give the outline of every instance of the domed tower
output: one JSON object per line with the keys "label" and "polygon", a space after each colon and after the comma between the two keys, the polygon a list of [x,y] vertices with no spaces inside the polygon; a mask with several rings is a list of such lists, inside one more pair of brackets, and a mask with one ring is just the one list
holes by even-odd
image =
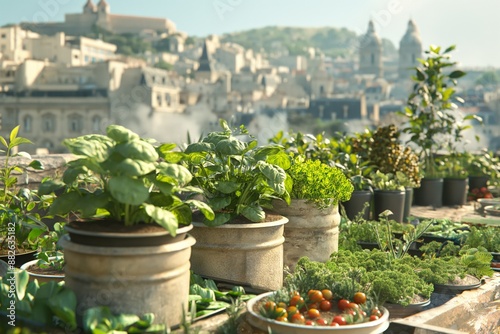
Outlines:
{"label": "domed tower", "polygon": [[409,20],[407,31],[400,42],[399,53],[399,69],[398,71],[400,80],[409,80],[414,73],[413,68],[419,64],[418,59],[422,57],[423,49],[419,31],[416,25],[413,20]]}
{"label": "domed tower", "polygon": [[97,6],[98,8],[99,13],[103,13],[108,14],[110,13],[110,7],[106,0],[100,0],[100,1]]}
{"label": "domed tower", "polygon": [[359,74],[372,74],[380,78],[383,74],[382,55],[382,43],[380,38],[375,30],[374,24],[372,20],[370,20],[368,27],[367,33],[362,37],[360,42],[359,57]]}
{"label": "domed tower", "polygon": [[96,6],[93,2],[92,0],[87,0],[87,1],[83,8],[83,12],[86,13],[95,13],[97,11],[97,7]]}

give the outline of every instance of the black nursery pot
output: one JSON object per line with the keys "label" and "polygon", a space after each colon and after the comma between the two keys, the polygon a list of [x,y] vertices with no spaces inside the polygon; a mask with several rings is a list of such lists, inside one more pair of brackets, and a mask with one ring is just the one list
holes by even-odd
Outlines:
{"label": "black nursery pot", "polygon": [[442,207],[443,187],[443,178],[422,178],[420,187],[414,189],[414,201],[415,205],[422,206],[431,206],[435,208]]}
{"label": "black nursery pot", "polygon": [[371,202],[373,195],[372,191],[364,190],[356,190],[358,191],[353,191],[350,200],[342,203],[346,212],[347,217],[352,220],[364,209],[365,203],[369,203],[368,207],[367,207],[362,216],[363,219],[368,220],[370,219],[371,207]]}
{"label": "black nursery pot", "polygon": [[409,215],[410,217],[412,202],[413,204],[413,197],[414,189],[411,187],[406,187],[405,190],[405,201],[404,206],[403,221],[406,222],[407,222]]}
{"label": "black nursery pot", "polygon": [[462,206],[466,204],[467,196],[468,178],[444,178],[443,185],[443,195],[442,202],[443,200],[443,205],[448,206]]}
{"label": "black nursery pot", "polygon": [[392,211],[393,215],[388,216],[388,219],[398,221],[396,222],[402,223],[403,219],[405,200],[405,191],[391,190],[374,190],[374,219],[379,219],[379,216],[383,211],[388,210]]}
{"label": "black nursery pot", "polygon": [[487,185],[489,178],[488,176],[469,176],[468,179],[469,191],[471,191],[473,189],[479,189],[483,187],[487,187]]}

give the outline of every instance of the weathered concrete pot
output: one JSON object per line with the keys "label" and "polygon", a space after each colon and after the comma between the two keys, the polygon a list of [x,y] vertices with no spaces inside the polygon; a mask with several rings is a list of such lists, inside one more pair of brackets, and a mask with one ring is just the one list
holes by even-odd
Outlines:
{"label": "weathered concrete pot", "polygon": [[320,211],[313,203],[309,203],[305,200],[293,199],[289,207],[284,201],[277,201],[273,202],[273,211],[288,218],[289,222],[285,225],[284,232],[285,239],[284,248],[284,264],[292,270],[295,268],[297,262],[301,257],[306,256],[313,261],[326,262],[332,253],[338,251],[339,225],[341,217],[338,210],[338,205],[331,206]]}
{"label": "weathered concrete pot", "polygon": [[193,247],[191,259],[192,269],[196,274],[222,281],[251,286],[258,289],[267,290],[279,290],[283,284],[283,258],[284,226],[289,220],[283,216],[279,219],[274,221],[258,223],[232,224],[226,224],[216,227],[208,227],[202,223],[193,222],[194,227],[191,233],[197,242]]}
{"label": "weathered concrete pot", "polygon": [[[29,270],[31,266],[35,266],[38,261],[39,260],[32,260],[22,265],[20,269],[25,270],[29,273],[29,280],[32,281],[35,279],[37,280],[39,284],[42,283],[51,282],[49,281],[59,282],[64,280],[64,273],[60,274],[47,274],[35,273]],[[49,259],[53,260],[54,258],[52,257]]]}
{"label": "weathered concrete pot", "polygon": [[66,263],[65,270],[65,285],[75,292],[77,299],[77,320],[80,321],[86,309],[97,306],[108,306],[113,313],[124,313],[141,315],[145,313],[155,313],[155,323],[162,323],[173,327],[181,322],[183,310],[187,311],[189,291],[191,246],[195,244],[195,239],[188,234],[183,240],[158,246],[128,247],[102,247],[78,244],[71,241],[67,234],[59,241],[63,248]]}

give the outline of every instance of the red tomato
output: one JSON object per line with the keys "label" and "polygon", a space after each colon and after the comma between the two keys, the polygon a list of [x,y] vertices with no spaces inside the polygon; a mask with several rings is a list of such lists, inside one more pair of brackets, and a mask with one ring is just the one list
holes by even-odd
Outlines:
{"label": "red tomato", "polygon": [[334,322],[340,325],[341,326],[346,325],[347,323],[344,317],[340,315],[338,315],[333,318],[332,322]]}
{"label": "red tomato", "polygon": [[375,315],[379,317],[383,316],[382,315],[382,314],[378,307],[374,307],[371,311],[371,315]]}
{"label": "red tomato", "polygon": [[300,311],[298,309],[296,306],[290,306],[286,309],[289,316],[291,316]]}
{"label": "red tomato", "polygon": [[268,301],[264,304],[264,308],[269,311],[271,311],[275,309],[276,309],[276,303],[272,301]]}
{"label": "red tomato", "polygon": [[347,309],[350,302],[349,300],[345,299],[341,299],[339,300],[337,305],[340,310],[343,311]]}
{"label": "red tomato", "polygon": [[288,318],[286,317],[281,316],[281,317],[276,318],[275,320],[277,321],[284,322],[288,322]]}
{"label": "red tomato", "polygon": [[305,317],[300,313],[296,313],[291,317],[290,322],[300,324],[304,324],[305,322]]}
{"label": "red tomato", "polygon": [[335,327],[341,326],[336,322],[332,321],[330,324],[330,326]]}
{"label": "red tomato", "polygon": [[294,295],[290,300],[289,305],[292,306],[296,306],[300,308],[303,304],[304,306],[304,299],[299,295]]}
{"label": "red tomato", "polygon": [[308,318],[313,319],[319,318],[320,317],[320,313],[318,309],[312,308],[308,310],[307,313]]}
{"label": "red tomato", "polygon": [[325,326],[327,325],[327,321],[326,320],[322,318],[318,318],[317,320],[316,318],[316,324],[321,326]]}
{"label": "red tomato", "polygon": [[379,319],[379,317],[375,315],[371,315],[369,318],[369,321],[374,321]]}
{"label": "red tomato", "polygon": [[331,302],[328,300],[325,300],[321,301],[321,302],[319,307],[321,311],[323,311],[327,312],[331,310]]}
{"label": "red tomato", "polygon": [[322,292],[318,290],[309,290],[308,294],[308,298],[312,303],[321,302],[324,298]]}
{"label": "red tomato", "polygon": [[347,304],[347,308],[350,309],[357,310],[359,309],[359,305],[358,304],[354,302],[351,302]]}
{"label": "red tomato", "polygon": [[356,292],[353,298],[353,301],[358,304],[363,304],[365,303],[367,298],[366,297],[365,293],[361,292]]}
{"label": "red tomato", "polygon": [[305,323],[305,325],[309,326],[313,326],[316,324],[311,320],[306,320]]}
{"label": "red tomato", "polygon": [[324,298],[324,299],[329,300],[329,301],[333,299],[333,294],[331,290],[327,289],[323,289],[322,291],[321,289],[322,294]]}

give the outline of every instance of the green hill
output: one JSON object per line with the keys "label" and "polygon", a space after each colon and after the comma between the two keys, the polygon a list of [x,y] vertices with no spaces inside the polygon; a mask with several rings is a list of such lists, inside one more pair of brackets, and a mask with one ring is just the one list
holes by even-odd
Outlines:
{"label": "green hill", "polygon": [[[269,27],[260,28],[226,34],[220,37],[222,42],[231,42],[239,44],[246,48],[250,48],[256,51],[264,51],[268,54],[286,48],[293,55],[305,55],[307,48],[316,48],[322,50],[327,56],[347,56],[351,55],[357,51],[359,44],[359,36],[353,31],[343,28],[326,27],[316,28],[284,27],[269,26]],[[395,55],[396,49],[390,40],[383,39],[384,53],[387,56]]]}

